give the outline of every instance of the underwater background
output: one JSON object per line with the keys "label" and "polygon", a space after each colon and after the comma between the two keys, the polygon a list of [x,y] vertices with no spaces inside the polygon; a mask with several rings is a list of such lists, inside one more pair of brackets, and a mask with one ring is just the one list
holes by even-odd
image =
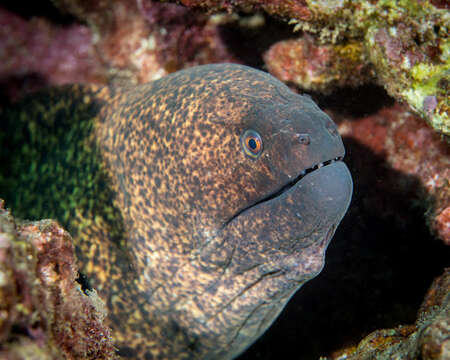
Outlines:
{"label": "underwater background", "polygon": [[[449,341],[443,330],[450,328],[450,165],[449,74],[450,70],[449,5],[447,1],[346,1],[182,0],[177,3],[143,0],[85,1],[71,0],[40,1],[36,4],[19,1],[0,1],[0,106],[20,99],[26,94],[48,86],[73,83],[132,84],[148,82],[184,68],[207,63],[235,62],[267,71],[286,83],[293,91],[309,94],[337,124],[346,148],[345,161],[353,175],[354,191],[352,202],[327,251],[325,268],[319,276],[302,287],[268,331],[238,359],[307,359],[389,359],[398,356],[421,359],[446,359],[449,353]],[[65,291],[78,275],[72,267],[73,255],[65,242],[70,240],[55,223],[23,224],[18,222],[20,236],[17,244],[0,247],[1,272],[10,279],[0,284],[0,337],[0,357],[26,359],[32,353],[43,359],[57,359],[61,351],[75,358],[114,358],[108,329],[102,328],[102,310],[93,299],[86,300],[73,289]],[[40,292],[33,288],[42,260],[26,264],[28,271],[17,271],[29,254],[41,250],[39,237],[58,236],[50,245],[55,253],[45,261],[66,263],[67,269],[61,275],[64,285],[53,283]],[[4,210],[9,204],[1,204],[0,245],[14,241],[14,220]],[[64,336],[59,327],[68,322],[88,324],[96,340],[86,345],[82,328]],[[37,310],[52,321],[36,323],[31,316]],[[50,299],[57,310],[49,310],[33,297]],[[58,291],[66,297],[64,308],[50,297]],[[82,319],[55,316],[55,311],[65,314],[84,314]],[[35,239],[33,245],[24,245],[27,237]],[[10,310],[18,305],[31,311]],[[13,347],[21,337],[20,351]],[[8,251],[15,248],[13,262]],[[52,333],[50,324],[58,324]]]}

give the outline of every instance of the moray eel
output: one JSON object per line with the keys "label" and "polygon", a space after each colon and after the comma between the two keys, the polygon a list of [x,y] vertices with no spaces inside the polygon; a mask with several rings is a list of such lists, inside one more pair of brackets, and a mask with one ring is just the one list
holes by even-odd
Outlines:
{"label": "moray eel", "polygon": [[342,161],[344,148],[335,124],[310,98],[293,93],[285,85],[266,73],[240,65],[220,64],[196,67],[180,71],[148,84],[125,87],[71,86],[33,95],[16,106],[2,110],[0,195],[16,215],[27,218],[55,217],[72,232],[80,268],[105,301],[109,312],[107,320],[113,331],[119,354],[124,358],[148,359],[232,359],[239,355],[269,327],[289,299],[304,283],[317,275],[323,267],[325,250],[348,207],[352,192],[351,175]]}

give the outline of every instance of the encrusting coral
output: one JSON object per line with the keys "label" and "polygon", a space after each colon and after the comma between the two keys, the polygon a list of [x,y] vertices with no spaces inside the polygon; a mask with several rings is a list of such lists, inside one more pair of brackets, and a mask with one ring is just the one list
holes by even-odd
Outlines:
{"label": "encrusting coral", "polygon": [[76,281],[78,274],[70,235],[53,220],[44,220],[32,222],[16,221],[9,211],[5,210],[4,202],[0,199],[0,358],[17,360],[36,359],[116,359],[109,328],[102,323],[106,313],[103,302],[98,298],[94,290],[89,291],[87,296]]}
{"label": "encrusting coral", "polygon": [[[379,1],[310,0],[302,1],[288,1],[238,0],[224,2],[217,0],[181,0],[185,6],[205,8],[211,11],[232,10],[237,9],[251,11],[261,9],[272,15],[280,17],[294,25],[294,31],[302,30],[307,33],[315,34],[316,43],[310,46],[316,56],[311,56],[304,48],[311,41],[302,37],[296,40],[286,41],[276,44],[265,57],[268,68],[278,76],[286,68],[290,68],[291,73],[288,79],[304,89],[322,91],[331,91],[332,87],[344,85],[356,85],[372,77],[366,71],[370,65],[373,69],[376,81],[385,87],[389,94],[398,100],[406,102],[438,131],[450,136],[448,85],[450,77],[450,16],[447,3],[438,1],[383,0]],[[305,63],[309,71],[305,70]]]}

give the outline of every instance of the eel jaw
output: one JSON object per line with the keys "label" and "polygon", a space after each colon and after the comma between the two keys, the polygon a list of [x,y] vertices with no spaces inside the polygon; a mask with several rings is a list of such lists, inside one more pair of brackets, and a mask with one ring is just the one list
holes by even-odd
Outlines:
{"label": "eel jaw", "polygon": [[[271,324],[292,295],[302,284],[316,276],[323,269],[326,248],[349,205],[353,187],[350,173],[346,165],[338,157],[315,165],[299,173],[296,178],[262,200],[248,207],[234,216],[231,223],[215,238],[202,249],[202,261],[200,267],[204,272],[217,271],[219,280],[214,284],[214,292],[204,291],[203,303],[215,304],[222,316],[207,317],[206,326],[211,329],[221,328],[217,338],[224,336],[220,343],[228,345],[222,348],[212,347],[209,358],[220,358],[214,354],[230,354],[237,356],[259,337]],[[239,291],[230,287],[230,281],[237,281]],[[223,318],[230,319],[224,328]]]}
{"label": "eel jaw", "polygon": [[271,200],[279,196],[283,193],[287,191],[297,184],[305,176],[310,173],[330,164],[341,161],[343,160],[343,156],[339,156],[332,159],[321,162],[313,166],[303,170],[298,174],[295,178],[284,185],[278,190],[274,192],[252,204],[240,210],[224,223],[222,229],[226,226],[241,214],[251,208],[260,204]]}
{"label": "eel jaw", "polygon": [[339,156],[329,160],[322,162],[304,170],[300,172],[298,176],[284,185],[278,190],[248,207],[247,209],[258,204],[272,199],[278,196],[287,191],[294,186],[305,176],[310,173],[335,162],[343,160],[343,156]]}

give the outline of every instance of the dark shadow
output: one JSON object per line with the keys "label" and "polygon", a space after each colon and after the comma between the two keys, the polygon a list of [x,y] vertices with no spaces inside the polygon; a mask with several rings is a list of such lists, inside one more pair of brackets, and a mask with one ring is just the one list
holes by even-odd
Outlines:
{"label": "dark shadow", "polygon": [[0,79],[0,108],[7,106],[19,100],[25,96],[39,90],[43,89],[49,85],[47,81],[43,77],[32,73],[21,76],[11,76],[4,78]]}
{"label": "dark shadow", "polygon": [[[122,212],[114,202],[115,194],[110,176],[106,170],[93,134],[94,124],[103,101],[87,88],[66,86],[56,88],[49,88],[25,97],[16,103],[0,107],[0,196],[16,217],[31,220],[47,218],[56,219],[79,243],[76,249],[78,259],[88,260],[79,247],[89,247],[94,240],[101,242],[107,233],[113,247],[124,249],[125,227]],[[92,226],[82,226],[75,221],[85,221]],[[95,220],[103,225],[97,229]],[[94,100],[86,103],[86,97]]]}
{"label": "dark shadow", "polygon": [[[273,44],[279,41],[298,37],[300,33],[293,33],[293,26],[289,25],[285,22],[279,21],[271,17],[265,16],[265,25],[254,29],[241,26],[238,22],[223,25],[219,27],[220,35],[227,48],[228,52],[241,61],[245,65],[264,70],[264,62],[262,56]],[[249,16],[245,14],[239,14],[242,16]]]}
{"label": "dark shadow", "polygon": [[383,159],[373,154],[371,150],[351,139],[344,139],[348,155],[346,161],[354,178],[354,196],[349,210],[334,236],[326,255],[326,265],[322,273],[301,288],[291,300],[281,315],[263,337],[241,356],[239,360],[294,358],[305,360],[315,360],[347,345],[356,344],[366,335],[376,329],[394,327],[401,324],[415,323],[417,312],[427,290],[433,279],[441,274],[450,257],[450,249],[431,236],[423,218],[424,208],[410,206],[411,202],[423,189],[416,178],[388,168]]}
{"label": "dark shadow", "polygon": [[78,277],[74,280],[79,284],[80,284],[82,291],[87,295],[89,295],[89,292],[93,290],[93,288],[87,276],[81,272],[79,270],[78,275]]}
{"label": "dark shadow", "polygon": [[26,0],[0,0],[0,7],[1,7],[27,20],[33,17],[43,17],[55,24],[59,24],[64,25],[71,24],[77,21],[73,16],[67,13],[63,13],[55,6],[51,0],[28,1]]}
{"label": "dark shadow", "polygon": [[382,87],[374,84],[368,84],[356,88],[348,87],[340,88],[331,93],[332,94],[325,95],[318,93],[310,93],[311,96],[320,107],[350,117],[358,118],[364,116],[376,113],[384,107],[388,107],[394,104],[395,100],[387,94],[386,90]]}

